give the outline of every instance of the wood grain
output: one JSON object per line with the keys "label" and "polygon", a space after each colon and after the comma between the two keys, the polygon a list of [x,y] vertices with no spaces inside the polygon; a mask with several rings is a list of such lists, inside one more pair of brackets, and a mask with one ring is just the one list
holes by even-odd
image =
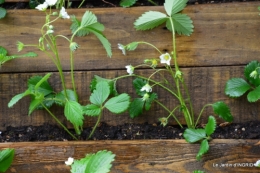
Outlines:
{"label": "wood grain", "polygon": [[[194,103],[194,111],[197,115],[204,104],[221,100],[226,102],[231,108],[232,113],[235,117],[234,122],[242,122],[248,120],[260,120],[258,103],[252,104],[246,102],[246,98],[231,99],[224,95],[225,82],[232,77],[243,77],[243,66],[252,60],[259,60],[259,31],[260,25],[257,7],[258,2],[246,2],[244,3],[233,3],[202,5],[189,5],[184,11],[194,20],[194,33],[190,36],[177,36],[178,59],[186,78],[186,83]],[[170,33],[163,26],[151,31],[135,31],[132,24],[136,18],[146,11],[148,7],[140,7],[136,8],[109,8],[68,10],[68,14],[74,14],[79,18],[84,14],[85,10],[90,10],[96,14],[99,21],[106,26],[105,34],[112,45],[113,51],[113,57],[109,59],[98,40],[93,36],[76,39],[81,48],[75,52],[75,76],[81,104],[87,104],[89,96],[89,84],[91,79],[95,74],[104,77],[113,78],[126,73],[125,66],[129,64],[136,65],[142,63],[144,59],[159,56],[155,51],[148,47],[142,46],[135,51],[129,52],[125,57],[117,47],[117,43],[125,44],[134,41],[146,41],[151,42],[163,50],[171,51]],[[57,92],[61,90],[57,71],[51,61],[37,50],[39,56],[33,59],[29,58],[15,60],[8,62],[1,67],[0,80],[0,104],[2,105],[0,115],[0,130],[4,130],[7,126],[40,125],[44,123],[55,123],[48,114],[42,111],[37,111],[28,117],[29,98],[25,98],[11,109],[7,108],[7,104],[13,96],[24,91],[26,87],[27,79],[34,75],[43,75],[47,72],[53,72],[50,82]],[[38,42],[40,29],[45,19],[44,13],[36,10],[8,10],[8,16],[0,21],[0,34],[1,46],[6,47],[10,54],[17,54],[16,45],[17,39],[27,44],[34,44]],[[168,115],[159,105],[153,105],[151,111],[136,119],[130,119],[127,114],[119,115],[112,115],[105,111],[102,121],[112,125],[127,123],[157,122],[159,117]],[[68,44],[61,39],[59,43],[64,71],[69,71]],[[55,26],[55,32],[70,36],[70,20],[59,20]],[[177,104],[166,92],[155,88],[161,101],[171,108]],[[123,92],[129,92],[132,96],[134,93],[131,84],[131,78],[120,81],[118,91]],[[61,108],[54,107],[53,110],[65,125],[71,126],[64,118]],[[87,118],[84,126],[93,126],[95,118]],[[143,68],[135,71],[140,74],[147,74],[152,71]],[[213,113],[208,108],[202,118],[202,122],[206,121],[206,116]],[[149,10],[163,11],[163,7],[149,7]],[[70,88],[69,75],[68,72],[66,78]],[[183,124],[183,117],[177,114]],[[170,123],[175,124],[172,119]]]}
{"label": "wood grain", "polygon": [[[259,30],[260,26],[257,6],[259,2],[247,2],[243,3],[234,3],[193,5],[189,5],[183,12],[189,15],[194,23],[194,32],[190,37],[186,36],[177,36],[178,61],[181,66],[205,66],[228,65],[242,65],[247,63],[251,60],[258,59],[260,51],[258,47],[259,43]],[[135,41],[146,41],[152,43],[162,51],[172,52],[171,35],[169,31],[165,30],[163,25],[151,31],[136,31],[133,26],[133,22],[143,13],[148,10],[148,7],[139,7],[137,8],[108,8],[67,10],[70,15],[74,14],[77,18],[81,18],[85,11],[89,10],[96,14],[99,20],[106,28],[104,32],[107,38],[111,43],[113,52],[112,59],[108,58],[99,41],[92,35],[74,40],[82,47],[75,52],[75,70],[122,69],[127,64],[135,65],[140,62],[143,62],[144,58],[159,57],[158,53],[150,47],[142,46],[133,52],[129,52],[127,56],[123,56],[121,52],[117,47],[118,43],[126,44]],[[1,46],[6,47],[10,54],[17,54],[16,42],[21,41],[26,44],[37,44],[40,36],[40,30],[45,20],[45,14],[36,10],[9,10],[6,18],[0,20],[0,34]],[[2,72],[17,72],[56,71],[55,67],[47,57],[38,51],[36,51],[40,56],[34,59],[21,59],[7,63],[1,69]],[[58,43],[62,60],[64,70],[69,70],[68,43],[61,39]],[[55,33],[63,34],[67,36],[71,35],[69,28],[71,23],[70,20],[58,20],[54,25],[55,29]],[[164,11],[162,7],[149,7],[149,11]],[[35,49],[28,49],[23,52]]]}
{"label": "wood grain", "polygon": [[[195,115],[198,115],[203,106],[208,103],[213,103],[217,101],[223,101],[230,106],[234,119],[236,123],[252,120],[260,120],[259,111],[260,113],[260,108],[257,103],[248,103],[245,97],[237,99],[231,99],[224,94],[224,90],[226,82],[230,77],[243,77],[243,67],[235,66],[223,67],[204,67],[184,68],[182,69],[185,76],[187,86],[190,91],[190,95],[194,104],[194,109]],[[0,129],[3,130],[8,126],[40,125],[46,122],[56,124],[46,111],[40,110],[33,112],[31,116],[28,116],[28,111],[30,98],[26,97],[20,101],[11,108],[6,107],[8,103],[14,95],[21,93],[26,90],[27,80],[33,75],[45,75],[40,73],[24,73],[8,74],[1,74],[0,77],[2,91],[0,94],[0,103],[2,106],[0,114]],[[75,77],[80,102],[83,106],[89,103],[90,92],[89,87],[91,79],[95,75],[111,79],[120,75],[126,74],[125,70],[105,70],[103,71],[86,71],[76,72]],[[153,123],[157,122],[158,118],[168,116],[168,113],[161,108],[158,104],[154,103],[150,111],[146,112],[141,116],[132,120],[127,113],[117,115],[104,111],[102,121],[112,125],[128,123],[145,123],[143,122]],[[169,93],[162,89],[157,87],[154,87],[153,91],[157,93],[159,100],[163,103],[170,109],[172,109],[179,104]],[[117,88],[120,93],[125,92],[129,93],[134,98],[138,97],[133,89],[132,83],[133,77],[131,77],[117,81]],[[57,73],[53,73],[49,81],[57,93],[61,90],[61,84]],[[70,123],[68,123],[63,115],[63,110],[59,107],[53,107],[51,110],[55,113],[60,120],[69,127],[71,127]],[[202,122],[206,122],[208,116],[213,114],[212,109],[207,108],[202,117]],[[93,126],[97,118],[86,117],[85,126]],[[152,70],[137,70],[135,74],[147,75],[152,73]],[[185,124],[183,116],[177,113],[176,114],[181,123]],[[70,85],[70,76],[67,72],[66,79]],[[169,124],[177,124],[174,120],[170,119]],[[153,78],[158,80],[159,75],[155,75]],[[218,119],[218,123],[223,121]],[[69,84],[68,88],[72,88]]]}
{"label": "wood grain", "polygon": [[230,173],[259,172],[259,169],[252,165],[259,159],[260,150],[259,145],[259,140],[228,140],[214,139],[210,144],[210,151],[203,157],[201,161],[197,161],[195,157],[199,148],[199,144],[189,144],[182,140],[144,140],[122,141],[99,141],[65,142],[37,142],[7,143],[0,143],[0,149],[9,147],[15,149],[15,156],[13,164],[7,173],[19,172],[20,173],[26,173],[31,172],[36,173],[53,172],[51,173],[69,172],[69,167],[65,166],[64,161],[66,161],[69,156],[78,159],[83,157],[88,153],[94,153],[100,150],[108,150],[113,152],[116,156],[111,172],[112,173],[153,173],[157,172],[168,173],[189,173],[195,170],[203,170],[210,173],[221,173],[226,172]]}

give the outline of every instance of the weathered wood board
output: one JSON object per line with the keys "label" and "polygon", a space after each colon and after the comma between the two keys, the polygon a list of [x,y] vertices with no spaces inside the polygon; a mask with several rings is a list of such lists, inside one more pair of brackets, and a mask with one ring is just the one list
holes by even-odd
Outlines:
{"label": "weathered wood board", "polygon": [[[220,100],[225,102],[230,106],[231,111],[235,118],[233,122],[243,122],[249,120],[259,119],[260,108],[257,103],[248,104],[245,98],[235,99],[231,99],[224,95],[225,82],[229,79],[228,78],[235,75],[242,76],[243,70],[244,67],[234,66],[229,67],[217,67],[183,68],[183,71],[186,75],[187,86],[191,90],[190,95],[193,99],[195,115],[198,115],[203,106],[208,103],[213,103]],[[31,116],[28,116],[28,110],[30,98],[28,97],[19,102],[12,108],[2,109],[0,119],[1,117],[0,126],[3,130],[8,125],[16,126],[27,125],[40,125],[45,122],[54,123],[50,116],[46,111],[42,110],[35,111]],[[144,115],[134,119],[131,119],[127,113],[117,115],[111,114],[105,111],[102,121],[112,125],[128,123],[141,123],[146,122],[153,123],[157,122],[160,117],[168,115],[168,113],[157,104],[154,103],[151,110],[147,112],[144,111]],[[0,75],[0,81],[2,81],[2,90],[0,104],[3,105],[7,105],[13,95],[23,92],[22,89],[26,87],[26,79],[35,73],[26,73],[10,74],[8,73]],[[104,77],[115,77],[119,74],[126,73],[125,71],[117,70],[111,71],[107,70],[105,71],[87,71],[77,72],[75,76],[78,86],[78,92],[82,105],[88,104],[90,94],[89,85],[90,81],[95,74]],[[168,107],[175,108],[172,106],[178,104],[178,102],[164,90],[155,87],[154,90],[158,95],[161,102],[166,104]],[[132,83],[133,77],[118,81],[118,92],[127,92],[136,97],[138,97],[134,94]],[[67,127],[71,125],[66,120],[62,112],[64,110],[59,107],[53,107],[53,110]],[[58,74],[54,73],[52,78],[50,78],[50,82],[59,92],[61,85],[56,82]],[[88,126],[95,124],[96,118],[90,117],[86,117],[87,120],[85,125]],[[205,110],[204,117],[208,117],[208,115],[212,115],[212,110],[209,108]],[[136,73],[142,74],[146,74],[148,70],[140,70]],[[180,114],[176,114],[182,123],[185,123],[183,118]],[[171,118],[170,123],[173,124],[177,123]],[[10,84],[12,85],[11,92],[9,92],[10,88],[9,89]],[[69,80],[70,75],[67,75],[67,79]],[[204,119],[205,122],[208,119]]]}
{"label": "weathered wood board", "polygon": [[[223,94],[226,81],[232,77],[243,77],[243,66],[252,60],[259,60],[260,48],[259,50],[260,20],[258,8],[259,2],[246,3],[232,3],[188,6],[184,11],[194,20],[194,33],[190,36],[177,36],[177,46],[179,63],[185,73],[187,86],[191,91],[191,96],[194,103],[195,113],[198,113],[204,104],[221,100],[227,102],[230,106],[236,122],[241,122],[247,120],[259,120],[259,105],[255,104],[248,104],[244,98],[238,99],[230,99]],[[126,73],[125,66],[130,64],[135,65],[142,63],[145,58],[156,57],[160,56],[151,47],[141,46],[136,51],[130,52],[124,57],[117,47],[118,43],[126,44],[135,41],[144,41],[151,42],[163,51],[172,51],[170,33],[161,26],[151,31],[135,31],[132,24],[143,12],[148,11],[147,7],[139,7],[137,8],[89,9],[97,15],[99,21],[105,25],[105,34],[113,47],[113,57],[109,59],[98,40],[92,35],[83,38],[79,38],[75,41],[81,46],[79,50],[75,52],[75,75],[82,104],[87,104],[89,93],[89,83],[94,74],[112,78]],[[19,59],[8,62],[1,67],[0,82],[0,104],[2,105],[0,115],[0,130],[4,130],[7,126],[38,125],[48,122],[53,123],[51,117],[41,111],[37,111],[28,117],[28,99],[17,104],[11,110],[7,106],[8,101],[16,94],[23,92],[26,88],[26,82],[29,77],[35,75],[43,75],[47,72],[54,72],[49,82],[57,89],[61,89],[57,71],[51,61],[37,50],[40,55],[36,58]],[[40,35],[40,29],[45,19],[44,13],[36,10],[9,10],[6,18],[0,20],[0,34],[1,46],[7,48],[10,54],[17,54],[16,41],[21,41],[27,44],[34,44],[38,42]],[[155,105],[148,113],[137,119],[130,119],[127,114],[119,115],[104,114],[103,121],[113,125],[120,123],[136,123],[147,122],[152,123],[157,121],[158,117],[162,115],[167,116],[161,108]],[[60,47],[63,67],[64,71],[69,71],[68,45],[63,39],[58,43]],[[55,24],[55,32],[70,36],[70,20],[61,20]],[[168,97],[164,91],[158,90],[159,98],[172,107],[176,102]],[[130,85],[131,80],[127,78],[126,82],[122,81],[118,91],[124,91],[133,92]],[[79,18],[83,15],[86,9],[68,10],[68,14],[74,14]],[[66,123],[59,108],[56,107],[52,109],[57,113],[59,118]],[[149,10],[163,11],[163,7],[149,7]],[[148,69],[137,70],[137,73],[147,74]],[[93,125],[94,119],[88,119],[85,125]],[[212,113],[208,109],[207,114]],[[34,49],[26,49],[31,51]]]}
{"label": "weathered wood board", "polygon": [[198,144],[189,144],[182,140],[149,140],[127,141],[99,141],[77,142],[38,142],[30,143],[26,142],[18,143],[0,143],[0,149],[9,147],[10,148],[16,148],[14,161],[11,167],[7,173],[11,173],[15,172],[24,173],[32,172],[34,173],[53,172],[51,173],[70,172],[69,167],[64,164],[68,157],[79,159],[83,157],[88,153],[94,153],[100,150],[108,150],[116,154],[111,173],[158,173],[156,172],[165,173],[190,173],[195,170],[202,170],[208,173],[221,173],[225,172],[232,173],[247,173],[259,172],[259,168],[254,167],[254,164],[259,158],[260,153],[259,140],[228,140],[214,139],[210,144],[210,151],[204,156],[200,162],[195,159],[199,146]]}

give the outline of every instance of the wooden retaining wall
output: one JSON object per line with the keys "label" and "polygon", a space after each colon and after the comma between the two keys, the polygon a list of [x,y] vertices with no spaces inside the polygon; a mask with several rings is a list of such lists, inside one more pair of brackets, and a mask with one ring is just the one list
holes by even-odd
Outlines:
{"label": "wooden retaining wall", "polygon": [[[258,8],[259,2],[247,2],[243,3],[208,4],[202,5],[189,5],[184,11],[194,20],[194,33],[190,36],[177,36],[178,61],[185,75],[187,84],[194,104],[195,113],[199,113],[204,104],[221,100],[226,102],[230,107],[235,118],[233,122],[240,122],[260,119],[258,103],[248,104],[245,98],[231,99],[224,95],[225,82],[232,77],[242,77],[244,65],[253,60],[259,60],[260,51],[259,47],[260,29],[260,18]],[[160,56],[150,47],[141,46],[135,51],[129,52],[125,57],[117,47],[118,43],[126,44],[135,41],[144,41],[151,42],[163,51],[171,51],[171,35],[163,26],[151,31],[135,31],[132,24],[143,12],[147,11],[148,7],[135,8],[89,9],[97,15],[99,21],[105,25],[105,34],[112,45],[113,51],[113,58],[108,58],[99,41],[93,35],[76,39],[81,48],[75,52],[75,76],[78,92],[82,104],[87,104],[90,93],[89,84],[94,75],[113,78],[126,73],[125,66],[130,64],[135,65],[142,63],[145,58]],[[51,61],[38,51],[39,55],[37,58],[18,59],[4,64],[0,70],[0,130],[4,130],[8,126],[40,125],[45,122],[55,123],[45,111],[36,111],[28,118],[29,97],[18,103],[11,109],[6,106],[13,96],[24,91],[26,87],[26,80],[33,75],[43,75],[49,72],[53,72],[50,82],[56,90],[60,90],[60,83],[57,72]],[[18,40],[28,44],[37,44],[39,37],[40,29],[45,19],[44,13],[36,10],[9,10],[6,18],[0,20],[0,35],[1,45],[9,50],[9,55],[17,53],[16,44]],[[126,123],[156,122],[159,117],[168,115],[158,105],[154,105],[152,110],[135,119],[130,119],[127,113],[120,115],[113,115],[105,112],[102,121],[112,125]],[[65,71],[69,70],[68,44],[62,40],[58,44],[60,48],[63,67]],[[55,25],[55,31],[65,35],[70,35],[70,20],[59,20]],[[118,90],[122,92],[133,92],[131,84],[132,79],[128,78],[119,82]],[[172,107],[177,103],[163,91],[155,89],[158,93],[160,100],[165,102],[167,106]],[[70,126],[66,121],[60,108],[54,106],[53,110],[64,123]],[[75,14],[79,19],[86,9],[67,10],[69,14]],[[88,118],[85,122],[86,126],[93,125],[96,119]],[[146,74],[152,70],[142,68],[136,72],[140,74]],[[163,7],[150,7],[149,10],[163,11]],[[210,115],[212,110],[207,110],[205,114]],[[184,123],[183,117],[179,116],[181,122]],[[23,53],[34,49],[25,49]],[[69,82],[69,72],[66,78]]]}
{"label": "wooden retaining wall", "polygon": [[201,161],[196,161],[195,157],[199,148],[199,144],[189,144],[182,140],[148,140],[114,141],[99,141],[77,142],[56,142],[12,143],[3,143],[0,145],[0,149],[7,147],[16,149],[14,162],[7,173],[26,173],[30,172],[37,173],[49,172],[54,173],[65,173],[70,172],[69,167],[65,165],[64,160],[65,162],[69,156],[78,159],[83,157],[88,153],[93,153],[105,149],[111,151],[116,155],[111,172],[112,173],[190,173],[196,170],[202,170],[208,173],[221,173],[225,172],[232,173],[250,173],[259,172],[259,168],[254,167],[253,165],[259,158],[260,153],[259,142],[258,140],[225,140],[215,139],[210,144],[210,151],[203,157]]}

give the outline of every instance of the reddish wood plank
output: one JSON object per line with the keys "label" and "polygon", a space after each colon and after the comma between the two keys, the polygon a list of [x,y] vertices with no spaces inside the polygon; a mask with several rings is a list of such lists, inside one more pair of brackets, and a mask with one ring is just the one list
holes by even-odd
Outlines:
{"label": "reddish wood plank", "polygon": [[14,161],[8,173],[14,172],[25,173],[32,172],[36,173],[51,172],[55,173],[62,172],[69,172],[69,168],[63,163],[69,157],[73,157],[77,159],[84,157],[88,153],[93,153],[105,149],[113,152],[116,156],[111,172],[112,173],[140,173],[144,172],[149,173],[159,172],[166,173],[173,172],[180,173],[191,172],[195,170],[203,170],[207,172],[221,173],[226,172],[232,173],[245,172],[259,172],[259,169],[252,166],[259,158],[260,151],[258,140],[228,140],[214,139],[210,144],[210,151],[203,157],[201,161],[196,161],[195,157],[199,148],[199,144],[189,144],[182,140],[144,140],[122,141],[104,141],[58,142],[36,142],[14,143],[0,143],[0,148],[15,148],[16,152]]}
{"label": "reddish wood plank", "polygon": [[[194,32],[190,37],[184,36],[178,36],[177,41],[179,64],[182,66],[204,66],[227,65],[239,65],[248,63],[248,61],[259,58],[258,40],[259,34],[258,28],[260,28],[259,17],[257,7],[259,2],[247,2],[243,3],[237,3],[190,5],[183,11],[193,19],[195,28]],[[77,70],[110,69],[115,69],[124,68],[125,64],[136,64],[146,58],[159,56],[156,51],[149,47],[143,46],[125,56],[116,48],[118,43],[126,44],[133,41],[145,41],[150,42],[157,46],[161,50],[171,51],[171,37],[169,32],[161,27],[151,31],[136,31],[133,27],[133,22],[145,11],[150,10],[163,11],[163,7],[139,7],[137,8],[112,8],[67,10],[69,14],[75,14],[79,19],[86,10],[90,10],[98,16],[98,20],[106,26],[105,34],[112,45],[113,51],[113,56],[111,59],[107,58],[106,54],[101,45],[92,35],[82,38],[76,40],[82,48],[75,53],[76,59],[75,65]],[[17,40],[21,41],[28,44],[37,44],[39,39],[39,30],[45,19],[44,13],[34,10],[9,10],[6,18],[0,21],[0,40],[6,40],[0,44],[7,48],[11,54],[17,54],[16,47]],[[56,70],[50,60],[46,58],[42,53],[38,58],[25,60],[21,59],[7,63],[1,68],[1,72],[48,71],[54,71]],[[62,40],[59,43],[64,69],[69,70],[68,57],[68,44]],[[69,25],[70,27],[70,20],[59,20],[57,24],[54,24],[56,32],[60,31],[61,34],[70,35]]]}

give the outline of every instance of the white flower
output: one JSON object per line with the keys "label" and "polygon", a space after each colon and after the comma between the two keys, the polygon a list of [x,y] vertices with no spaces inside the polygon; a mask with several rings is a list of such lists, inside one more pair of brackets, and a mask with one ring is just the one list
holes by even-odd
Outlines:
{"label": "white flower", "polygon": [[75,160],[71,157],[70,156],[66,162],[65,160],[65,164],[68,166],[72,165],[72,164],[74,161]]}
{"label": "white flower", "polygon": [[43,4],[39,4],[36,8],[37,9],[40,11],[45,11],[48,7],[48,5],[45,1]]}
{"label": "white flower", "polygon": [[70,19],[70,17],[67,12],[66,12],[64,7],[62,7],[60,11],[60,17],[62,17],[64,19]]}
{"label": "white flower", "polygon": [[52,6],[56,4],[57,0],[45,0],[46,3],[50,6]]}
{"label": "white flower", "polygon": [[142,91],[151,92],[152,90],[152,88],[148,83],[142,87],[141,90]]}
{"label": "white flower", "polygon": [[145,93],[142,99],[142,101],[145,101],[149,99],[150,95],[147,93]]}
{"label": "white flower", "polygon": [[127,55],[126,54],[125,46],[119,43],[118,46],[119,49],[122,50],[123,55]]}
{"label": "white flower", "polygon": [[253,165],[256,167],[260,167],[260,160],[259,160]]}
{"label": "white flower", "polygon": [[127,74],[128,72],[131,76],[134,72],[134,67],[132,65],[128,65],[126,66],[125,66],[127,70]]}
{"label": "white flower", "polygon": [[163,63],[167,63],[165,64],[170,65],[171,57],[168,53],[164,53],[166,54],[162,54],[160,57],[161,61],[159,62]]}

